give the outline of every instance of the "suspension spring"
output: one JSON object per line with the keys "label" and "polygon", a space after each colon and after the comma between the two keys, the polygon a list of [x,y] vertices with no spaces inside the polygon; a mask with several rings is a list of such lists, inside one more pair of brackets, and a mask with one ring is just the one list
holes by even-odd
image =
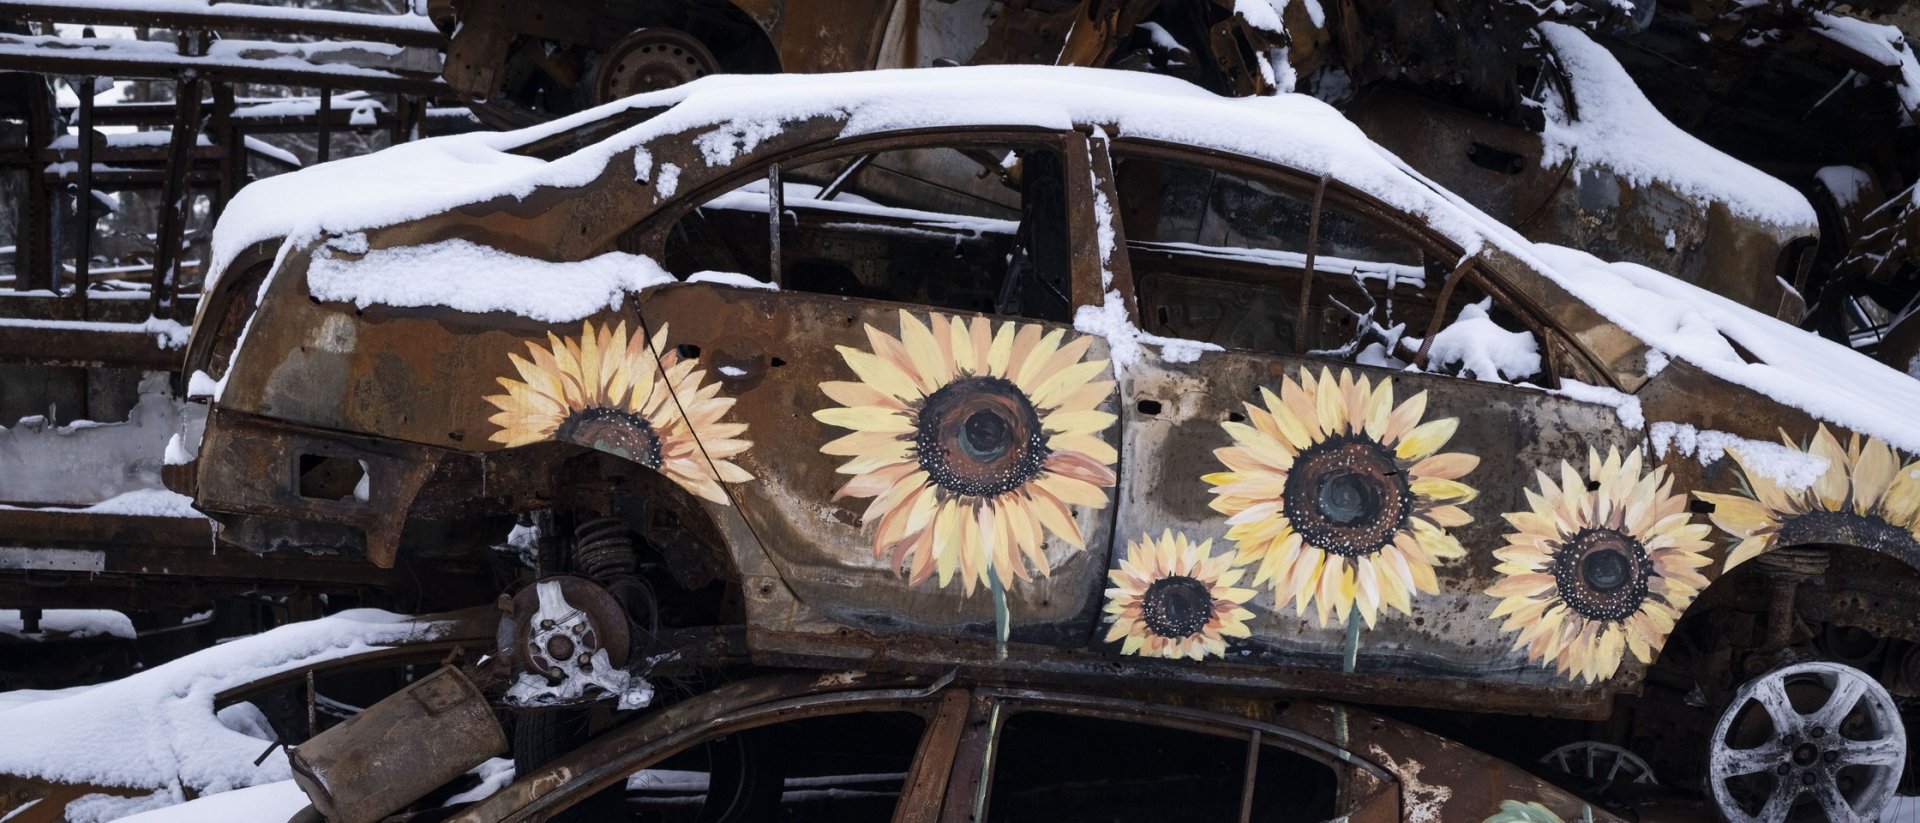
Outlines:
{"label": "suspension spring", "polygon": [[619,578],[630,576],[636,571],[637,563],[633,540],[626,521],[618,517],[600,517],[581,522],[575,529],[574,565],[580,573],[605,585]]}

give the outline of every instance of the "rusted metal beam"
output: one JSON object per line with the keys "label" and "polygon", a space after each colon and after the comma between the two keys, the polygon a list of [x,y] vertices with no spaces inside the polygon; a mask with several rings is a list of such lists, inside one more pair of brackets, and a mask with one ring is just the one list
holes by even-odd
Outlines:
{"label": "rusted metal beam", "polygon": [[200,75],[192,70],[183,73],[176,87],[176,114],[171,135],[166,181],[163,193],[149,304],[153,318],[175,318],[179,278],[177,262],[183,257],[182,244],[188,214],[190,193],[185,179],[191,150],[197,141],[200,125]]}
{"label": "rusted metal beam", "polygon": [[184,350],[163,345],[157,336],[139,325],[75,321],[0,321],[0,362],[25,362],[53,366],[98,367],[118,367],[177,372],[181,367]]}
{"label": "rusted metal beam", "polygon": [[[49,75],[87,75],[161,79],[177,77],[188,71],[197,71],[204,80],[216,82],[241,82],[302,87],[328,86],[427,95],[446,95],[449,89],[435,76],[369,68],[348,63],[306,63],[290,68],[285,60],[242,59],[219,56],[164,55],[112,47],[113,43],[143,42],[47,38],[0,34],[0,70]],[[263,49],[285,44],[261,43]]]}
{"label": "rusted metal beam", "polygon": [[86,306],[87,292],[91,284],[90,263],[93,228],[93,147],[94,77],[81,78],[83,88],[75,89],[78,100],[78,191],[75,210],[76,238],[74,301],[77,305],[77,315],[84,319],[87,315]]}
{"label": "rusted metal beam", "polygon": [[187,29],[366,40],[405,46],[443,48],[447,38],[424,17],[413,15],[389,15],[223,2],[197,7],[159,6],[136,0],[86,0],[26,2],[19,0],[0,0],[0,17],[24,21],[182,30]]}

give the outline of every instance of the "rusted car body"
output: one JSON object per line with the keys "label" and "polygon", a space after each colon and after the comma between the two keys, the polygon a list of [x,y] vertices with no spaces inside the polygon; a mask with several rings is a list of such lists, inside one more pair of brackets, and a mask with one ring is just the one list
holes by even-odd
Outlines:
{"label": "rusted car body", "polygon": [[[619,593],[639,552],[684,592],[713,592],[707,619],[742,622],[756,664],[993,672],[1000,679],[1325,695],[1395,705],[1600,719],[1643,690],[1652,716],[1698,689],[1719,706],[1822,626],[1854,627],[1886,641],[1860,663],[1902,696],[1920,687],[1908,678],[1920,473],[1897,428],[1858,432],[1750,388],[1711,358],[1662,352],[1571,291],[1585,285],[1379,153],[1342,153],[1360,134],[1312,101],[1234,101],[1191,95],[1175,82],[1067,69],[1023,69],[1020,114],[1000,118],[973,110],[1003,70],[939,69],[917,74],[702,82],[531,133],[504,156],[594,159],[595,171],[390,225],[350,224],[230,263],[198,319],[188,365],[222,385],[182,488],[245,550],[341,553],[384,567],[411,553],[468,551],[454,537],[515,512],[553,513],[541,572],[594,578],[613,595],[522,596],[506,646],[536,637],[532,625],[577,614],[598,629],[673,592]],[[610,305],[554,321],[461,297],[379,296],[393,282],[459,285],[464,267],[503,261],[542,278],[618,270],[642,278]],[[1744,626],[1666,684],[1648,678],[1676,625]],[[518,671],[556,684],[608,646],[540,636]],[[1530,342],[1518,367],[1449,352],[1455,326]],[[1862,763],[1898,776],[1899,722],[1880,714]],[[1726,336],[1725,357],[1764,371],[1777,350]],[[1760,461],[1769,447],[1810,468],[1794,488]],[[1869,363],[1862,392],[1910,392],[1899,376]],[[900,189],[904,168],[949,182],[938,191]],[[1280,144],[1236,137],[1247,120],[1287,135]],[[1135,116],[1119,100],[1168,105],[1179,118]],[[818,112],[787,109],[817,93],[836,101]]]}
{"label": "rusted car body", "polygon": [[[732,684],[608,731],[580,750],[540,768],[452,818],[467,823],[550,819],[609,790],[624,792],[630,809],[699,807],[715,820],[747,820],[781,811],[783,819],[950,821],[993,819],[1222,819],[1395,821],[1404,820],[1617,820],[1520,769],[1377,715],[1332,704],[1196,698],[1189,694],[1145,691],[1100,697],[1042,689],[949,685],[947,680],[835,672],[818,675],[776,675]],[[873,760],[823,763],[803,757],[837,724],[868,717],[890,717],[909,731],[883,737],[864,725],[840,725],[844,740],[888,740],[849,745]],[[709,784],[669,795],[664,779],[691,769],[711,773]],[[861,783],[838,808],[807,788],[832,785],[835,777]],[[734,764],[750,764],[755,779],[737,789],[722,777]],[[1057,772],[1089,778],[1072,786],[1047,785],[1037,772]],[[1091,746],[1115,740],[1134,745],[1102,758]],[[1081,741],[1032,736],[1067,729],[1081,732]],[[795,750],[772,748],[782,733],[798,733]],[[890,766],[882,773],[852,774],[855,767]],[[1542,816],[1501,816],[1517,806]],[[1154,748],[1171,740],[1199,748]]]}

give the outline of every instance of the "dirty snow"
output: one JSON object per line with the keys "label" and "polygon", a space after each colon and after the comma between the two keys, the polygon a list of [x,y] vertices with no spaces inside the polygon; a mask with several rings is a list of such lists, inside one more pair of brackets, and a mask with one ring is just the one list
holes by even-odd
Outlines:
{"label": "dirty snow", "polygon": [[[371,250],[355,260],[334,255],[331,246],[322,248],[312,260],[307,277],[311,296],[322,301],[346,301],[363,309],[374,304],[401,307],[443,306],[470,313],[504,311],[551,323],[576,321],[619,306],[630,293],[675,280],[648,257],[614,251],[579,262],[553,262],[520,256],[463,240],[448,240],[430,244]],[[364,250],[364,235],[352,235]]]}
{"label": "dirty snow", "polygon": [[1725,202],[1734,214],[1776,224],[1812,227],[1818,222],[1809,200],[1788,184],[1713,148],[1676,127],[1653,106],[1614,56],[1577,28],[1557,23],[1544,23],[1539,27],[1566,66],[1579,119],[1570,123],[1559,100],[1550,101],[1545,130],[1542,162],[1553,166],[1571,157],[1578,166],[1602,165],[1637,186],[1659,181],[1704,207],[1712,201]]}
{"label": "dirty snow", "polygon": [[227,821],[233,823],[282,823],[309,805],[310,801],[291,779],[277,781],[204,796],[191,801],[118,819],[120,823],[206,823],[210,821]]}
{"label": "dirty snow", "polygon": [[[431,640],[445,633],[452,624],[422,621],[378,610],[360,609],[286,626],[229,642],[99,686],[44,692],[14,692],[0,712],[0,728],[5,728],[7,745],[0,747],[0,773],[59,781],[141,789],[171,790],[183,786],[208,794],[290,778],[285,752],[275,751],[258,766],[252,764],[266,747],[261,740],[226,727],[213,712],[215,694],[277,672],[405,642]],[[227,819],[216,815],[194,819]]]}
{"label": "dirty snow", "polygon": [[40,639],[49,633],[75,639],[104,636],[131,639],[137,636],[129,616],[117,611],[86,609],[48,609],[43,611],[39,633],[29,634],[25,632],[20,609],[0,609],[0,634],[17,638]]}
{"label": "dirty snow", "polygon": [[1749,439],[1723,431],[1696,428],[1689,424],[1657,420],[1650,428],[1649,435],[1654,453],[1663,457],[1670,451],[1693,458],[1705,467],[1724,457],[1728,449],[1737,450],[1747,470],[1768,478],[1790,492],[1810,488],[1829,467],[1829,460],[1779,443]]}

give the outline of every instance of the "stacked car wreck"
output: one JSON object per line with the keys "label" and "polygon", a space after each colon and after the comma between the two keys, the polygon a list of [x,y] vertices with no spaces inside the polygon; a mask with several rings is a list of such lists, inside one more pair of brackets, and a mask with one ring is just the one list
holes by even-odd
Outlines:
{"label": "stacked car wreck", "polygon": [[[588,9],[514,32],[500,3],[450,4],[447,81],[507,131],[435,137],[257,182],[235,194],[214,235],[179,387],[207,412],[172,444],[166,482],[212,521],[220,553],[324,562],[332,580],[397,581],[443,605],[491,604],[493,613],[429,618],[444,665],[322,733],[309,674],[305,733],[247,784],[292,779],[325,820],[763,819],[1872,820],[1912,795],[1908,728],[1920,690],[1920,385],[1882,363],[1899,336],[1861,338],[1908,289],[1906,267],[1860,269],[1906,212],[1876,212],[1834,252],[1829,205],[1679,129],[1639,91],[1609,42],[1674,25],[1678,15],[1461,9],[1513,52],[1487,65],[1423,50],[1454,35],[1355,4],[1021,4],[983,34],[921,23],[980,12],[964,0],[941,12],[882,2],[856,50],[814,54],[775,11],[704,2],[624,38],[587,32]],[[1121,67],[937,65],[951,51],[956,62],[1071,62]],[[712,38],[748,24],[768,33],[766,47]],[[1388,71],[1366,48],[1434,58]],[[319,661],[288,658],[264,672],[274,684]],[[1869,23],[1812,12],[1830,34]],[[222,681],[222,723],[241,688]],[[1007,21],[1060,18],[1021,35]]]}

